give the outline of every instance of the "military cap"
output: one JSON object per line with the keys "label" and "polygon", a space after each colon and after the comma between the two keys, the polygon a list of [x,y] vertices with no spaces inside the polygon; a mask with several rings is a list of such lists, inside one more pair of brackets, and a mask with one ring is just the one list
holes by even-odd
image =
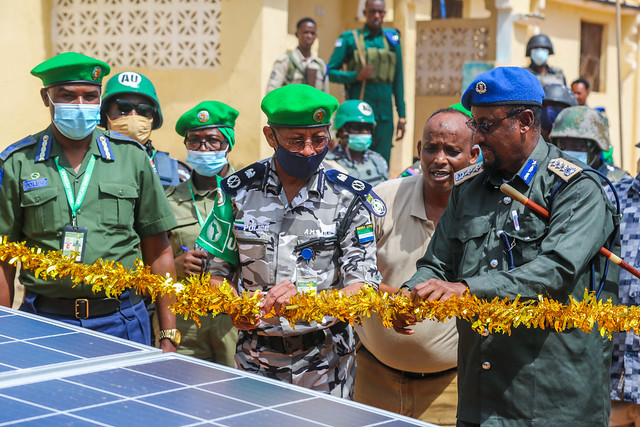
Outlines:
{"label": "military cap", "polygon": [[608,120],[597,110],[584,106],[573,106],[564,109],[559,113],[554,122],[553,127],[549,135],[552,141],[558,138],[570,138],[591,140],[595,142],[602,151],[608,151],[610,148],[610,138]]}
{"label": "military cap", "polygon": [[[183,137],[190,131],[205,128],[219,128],[225,136],[229,137],[228,133],[222,130],[227,129],[234,130],[235,122],[239,112],[226,104],[218,101],[205,101],[200,103],[193,108],[184,113],[178,120],[175,127],[176,132]],[[234,143],[233,138],[229,138],[229,142],[232,147]]]}
{"label": "military cap", "polygon": [[110,70],[110,66],[104,62],[76,52],[66,52],[55,56],[41,63],[31,70],[31,74],[41,79],[45,87],[66,83],[85,83],[101,85],[103,77],[109,74]]}
{"label": "military cap", "polygon": [[544,91],[537,77],[529,71],[519,67],[499,67],[489,71],[478,75],[465,91],[462,96],[461,102],[464,107],[469,109],[473,106],[527,105],[541,106],[544,95]]}
{"label": "military cap", "polygon": [[339,130],[347,123],[367,123],[372,125],[372,126],[376,124],[372,107],[366,102],[358,100],[348,100],[340,104],[334,118],[334,128]]}
{"label": "military cap", "polygon": [[262,110],[266,115],[270,126],[279,127],[306,128],[312,127],[329,126],[331,117],[338,107],[338,102],[336,98],[311,86],[303,84],[291,84],[276,89],[268,93],[263,99],[261,105]]}

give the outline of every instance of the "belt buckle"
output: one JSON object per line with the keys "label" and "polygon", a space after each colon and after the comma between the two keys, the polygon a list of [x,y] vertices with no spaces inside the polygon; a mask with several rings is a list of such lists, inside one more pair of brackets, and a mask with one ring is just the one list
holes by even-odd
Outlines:
{"label": "belt buckle", "polygon": [[[89,303],[88,299],[77,299],[74,301],[74,305],[75,317],[78,319],[85,319],[89,318]],[[83,303],[84,304],[84,308],[82,308]],[[81,311],[85,311],[82,314]]]}
{"label": "belt buckle", "polygon": [[302,335],[296,335],[294,336],[290,336],[282,337],[283,341],[284,348],[286,353],[290,354],[298,350],[303,350],[303,340]]}

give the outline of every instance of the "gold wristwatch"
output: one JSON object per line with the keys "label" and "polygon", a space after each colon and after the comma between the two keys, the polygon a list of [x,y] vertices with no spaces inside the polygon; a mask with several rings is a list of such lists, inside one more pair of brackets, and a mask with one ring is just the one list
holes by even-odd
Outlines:
{"label": "gold wristwatch", "polygon": [[166,330],[161,330],[158,336],[159,341],[160,340],[164,339],[168,339],[177,347],[179,346],[181,339],[181,334],[179,330],[177,329],[168,329]]}

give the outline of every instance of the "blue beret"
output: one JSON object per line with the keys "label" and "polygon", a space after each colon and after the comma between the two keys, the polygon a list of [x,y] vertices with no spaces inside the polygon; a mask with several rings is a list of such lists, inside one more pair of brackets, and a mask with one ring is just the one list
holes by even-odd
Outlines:
{"label": "blue beret", "polygon": [[544,90],[538,79],[535,75],[523,68],[517,67],[499,67],[489,71],[478,75],[465,91],[462,96],[461,102],[464,107],[469,109],[473,106],[511,105],[515,104],[522,105],[534,105],[541,106],[544,95]]}

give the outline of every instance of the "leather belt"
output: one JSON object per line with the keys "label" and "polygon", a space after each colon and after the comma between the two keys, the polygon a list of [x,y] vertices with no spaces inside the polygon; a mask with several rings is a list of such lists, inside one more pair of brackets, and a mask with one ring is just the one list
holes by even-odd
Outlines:
{"label": "leather belt", "polygon": [[[280,336],[258,335],[257,344],[260,346],[264,346],[279,353],[290,354],[300,350],[304,351],[312,348],[324,343],[326,335],[325,330],[317,330],[305,334],[289,336]],[[349,325],[347,322],[340,322],[327,328],[334,335],[339,334],[346,330]],[[247,333],[251,333],[249,330]]]}
{"label": "leather belt", "polygon": [[357,352],[364,351],[368,353],[379,363],[388,369],[398,374],[410,379],[418,379],[437,378],[453,372],[457,371],[457,367],[455,367],[442,371],[426,373],[421,373],[406,371],[399,370],[391,367],[385,364],[379,360],[362,344],[361,346],[357,348]]}
{"label": "leather belt", "polygon": [[[119,310],[122,302],[127,301],[114,298],[82,298],[76,299],[47,297],[39,294],[35,299],[34,304],[35,308],[40,312],[69,317],[73,317],[77,319],[85,319],[99,317],[113,314]],[[132,307],[142,301],[142,296],[132,293],[129,298]]]}

